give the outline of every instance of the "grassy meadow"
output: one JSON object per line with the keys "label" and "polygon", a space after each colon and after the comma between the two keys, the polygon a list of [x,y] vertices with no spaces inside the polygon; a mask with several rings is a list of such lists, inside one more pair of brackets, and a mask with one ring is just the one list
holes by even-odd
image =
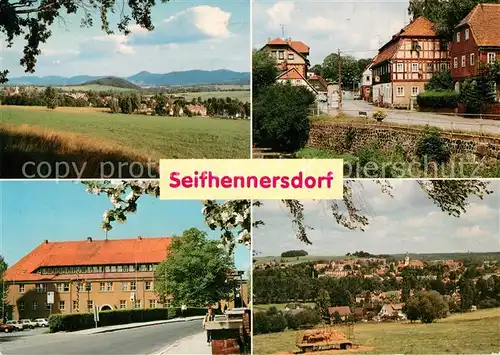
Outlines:
{"label": "grassy meadow", "polygon": [[[201,158],[249,158],[250,125],[248,120],[227,120],[202,117],[186,118],[137,115],[111,114],[102,109],[63,107],[52,110],[42,107],[21,107],[0,106],[0,136],[3,155],[1,173],[20,176],[20,163],[31,160],[52,162],[59,161],[83,162],[90,158],[95,164],[100,161],[131,162],[157,161],[161,158]],[[94,168],[88,167],[87,177],[95,177]]]}
{"label": "grassy meadow", "polygon": [[[361,323],[354,326],[354,336],[353,343],[360,348],[345,351],[337,350],[326,352],[320,354],[334,354],[352,352],[367,354],[440,354],[448,353],[459,354],[488,354],[500,352],[500,308],[496,308],[468,313],[454,315],[431,324],[409,323]],[[254,354],[265,354],[294,353],[299,349],[295,346],[297,331],[287,331],[280,333],[269,334],[253,336]],[[347,330],[339,326],[339,330],[347,334]]]}

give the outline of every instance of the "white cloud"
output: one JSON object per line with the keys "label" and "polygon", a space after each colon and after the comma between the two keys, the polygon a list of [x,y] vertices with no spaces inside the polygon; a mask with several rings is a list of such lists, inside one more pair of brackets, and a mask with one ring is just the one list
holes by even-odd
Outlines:
{"label": "white cloud", "polygon": [[194,14],[194,25],[203,33],[210,37],[215,38],[227,38],[231,34],[228,27],[229,25],[229,20],[231,16],[231,13],[224,11],[217,7],[207,6],[199,6],[191,8],[191,10]]}
{"label": "white cloud", "polygon": [[478,225],[473,225],[475,226],[466,226],[457,228],[455,235],[458,238],[469,238],[473,239],[476,238],[480,238],[489,236],[492,233]]}
{"label": "white cloud", "polygon": [[133,47],[129,45],[127,45],[128,37],[124,35],[120,34],[118,35],[114,34],[112,35],[100,36],[96,36],[92,38],[95,42],[96,41],[100,42],[104,44],[101,48],[106,48],[104,47],[110,45],[110,47],[107,47],[109,51],[116,53],[129,54],[135,54],[135,51]]}
{"label": "white cloud", "polygon": [[282,25],[290,24],[292,21],[292,15],[295,9],[295,4],[292,2],[288,2],[280,1],[275,3],[272,7],[267,10],[267,14],[269,19],[269,23],[268,24],[269,28],[276,28]]}
{"label": "white cloud", "polygon": [[463,214],[462,219],[470,221],[476,221],[490,218],[500,213],[500,209],[495,209],[483,203],[479,203],[473,202],[467,209],[465,214]]}

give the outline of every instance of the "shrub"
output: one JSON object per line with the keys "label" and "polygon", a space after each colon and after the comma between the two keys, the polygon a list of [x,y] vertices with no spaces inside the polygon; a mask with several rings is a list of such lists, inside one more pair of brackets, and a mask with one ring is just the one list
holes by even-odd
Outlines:
{"label": "shrub", "polygon": [[427,109],[443,109],[445,108],[452,109],[456,108],[458,104],[459,94],[454,91],[450,90],[444,91],[427,91],[420,93],[417,97],[417,103],[420,108]]}
{"label": "shrub", "polygon": [[380,110],[380,109],[373,113],[372,118],[378,121],[378,122],[382,122],[386,117],[387,119],[387,114],[384,110]]}
{"label": "shrub", "polygon": [[288,250],[290,251],[286,251],[281,254],[281,257],[296,257],[307,256],[308,254],[306,251],[302,250]]}
{"label": "shrub", "polygon": [[442,163],[447,162],[450,156],[450,152],[447,146],[445,140],[441,136],[441,130],[436,127],[426,126],[421,136],[417,142],[416,153],[420,160],[423,168],[427,164],[431,162]]}
{"label": "shrub", "polygon": [[275,307],[272,307],[265,312],[255,312],[253,318],[253,334],[261,334],[281,332],[285,330],[287,326],[287,321],[285,317],[281,311],[277,311]]}
{"label": "shrub", "polygon": [[486,298],[478,303],[478,308],[483,309],[491,308],[495,308],[500,306],[500,302],[492,298]]}
{"label": "shrub", "polygon": [[308,109],[315,99],[313,94],[307,88],[288,85],[276,84],[265,89],[255,97],[253,107],[253,140],[256,145],[260,147],[264,147],[283,152],[295,152],[305,146],[309,137],[310,123],[308,115]]}
{"label": "shrub", "polygon": [[442,71],[433,75],[432,76],[428,84],[425,85],[425,90],[429,90],[430,91],[434,90],[438,91],[445,90],[452,90],[453,88],[453,82],[451,74],[451,70],[447,69],[449,70]]}
{"label": "shrub", "polygon": [[301,328],[314,326],[320,323],[322,319],[318,312],[313,309],[304,309],[296,313],[288,312],[284,315],[287,323],[287,328],[297,330]]}
{"label": "shrub", "polygon": [[435,319],[447,317],[449,311],[448,304],[443,296],[436,291],[423,291],[425,292],[420,292],[410,298],[404,307],[403,311],[412,322],[416,320],[421,320],[422,323],[432,323]]}
{"label": "shrub", "polygon": [[[171,319],[180,316],[181,312],[180,308],[174,308],[136,309],[103,311],[99,313],[99,326],[107,326],[132,323]],[[59,315],[53,315],[49,317],[49,326],[50,332],[68,331],[68,332],[92,328],[95,326],[93,313],[75,313],[77,314]],[[197,316],[206,314],[206,308],[188,308],[185,312],[185,316]]]}

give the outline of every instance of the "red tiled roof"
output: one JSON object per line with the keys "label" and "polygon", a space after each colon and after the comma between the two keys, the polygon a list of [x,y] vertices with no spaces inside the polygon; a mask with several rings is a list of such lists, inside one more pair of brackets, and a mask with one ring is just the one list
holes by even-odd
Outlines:
{"label": "red tiled roof", "polygon": [[267,45],[287,45],[297,52],[303,55],[308,55],[310,51],[310,48],[306,44],[301,41],[293,41],[289,39],[285,40],[281,38],[274,38],[276,39],[268,40]]}
{"label": "red tiled roof", "polygon": [[4,280],[11,281],[50,279],[50,275],[41,275],[33,272],[40,267],[75,266],[110,265],[115,264],[158,263],[164,260],[167,256],[167,249],[173,239],[169,237],[145,238],[140,237],[132,239],[94,240],[90,239],[83,241],[53,242],[44,242],[12,266],[5,271]]}
{"label": "red tiled roof", "polygon": [[351,311],[349,307],[347,306],[339,306],[337,307],[332,307],[328,308],[328,313],[329,311],[330,316],[334,316],[335,312],[338,312],[341,317],[343,317],[351,315]]}
{"label": "red tiled roof", "polygon": [[299,71],[294,67],[293,67],[288,70],[280,74],[277,78],[277,79],[282,80],[302,80],[306,81],[306,80],[303,75],[301,75]]}
{"label": "red tiled roof", "polygon": [[374,59],[373,64],[374,67],[378,64],[388,60],[392,58],[397,52],[399,50],[400,44],[399,40],[398,40],[391,43],[387,46],[387,45],[383,47],[382,48]]}
{"label": "red tiled roof", "polygon": [[474,38],[478,46],[485,46],[500,47],[500,4],[478,4],[459,24],[457,28],[468,24],[471,29]]}
{"label": "red tiled roof", "polygon": [[326,80],[321,76],[317,75],[314,72],[310,78],[310,80],[317,80],[325,90],[326,91],[328,87]]}

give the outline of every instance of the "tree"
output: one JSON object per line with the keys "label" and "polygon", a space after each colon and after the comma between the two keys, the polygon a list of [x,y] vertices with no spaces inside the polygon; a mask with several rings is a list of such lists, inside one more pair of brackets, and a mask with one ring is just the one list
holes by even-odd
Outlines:
{"label": "tree", "polygon": [[[107,15],[116,12],[116,0],[45,0],[40,1],[32,0],[0,0],[0,30],[6,37],[7,47],[11,47],[16,37],[23,37],[26,42],[24,46],[24,55],[20,60],[20,65],[24,67],[27,73],[34,73],[37,57],[41,54],[40,45],[46,42],[52,36],[51,27],[57,19],[64,21],[63,14],[74,15],[78,13],[83,15],[81,22],[81,27],[91,27],[94,23],[93,13],[100,13],[101,29],[107,34],[114,34]],[[151,17],[152,7],[157,3],[153,0],[122,0],[119,5],[117,29],[121,33],[127,36],[130,32],[130,25],[135,24],[149,31],[154,29]],[[0,72],[0,83],[7,82],[8,69]],[[164,4],[169,0],[161,0]],[[129,9],[126,11],[127,4]]]}
{"label": "tree", "polygon": [[[347,55],[341,55],[340,58],[341,63],[342,79],[342,83],[348,88],[353,86],[353,84],[358,84],[362,74],[364,68],[360,69],[358,62],[354,57]],[[322,65],[324,78],[337,82],[338,82],[338,69],[339,57],[338,53],[332,53],[325,57]]]}
{"label": "tree", "polygon": [[235,285],[228,276],[234,268],[231,254],[224,249],[220,247],[220,241],[207,239],[207,234],[195,228],[184,231],[181,237],[175,236],[167,250],[168,258],[159,264],[155,272],[155,291],[163,303],[172,296],[172,304],[176,306],[183,304],[194,306],[203,306],[215,304],[224,299],[229,299]]}
{"label": "tree", "polygon": [[3,281],[4,274],[7,270],[8,266],[3,257],[4,256],[0,256],[0,305],[2,312],[2,319],[6,319],[7,318],[8,308],[9,308],[7,298],[8,291],[8,287]]}
{"label": "tree", "polygon": [[315,101],[314,94],[306,88],[302,86],[293,86],[289,84],[279,84],[268,87],[260,92],[253,103],[253,119],[252,123],[253,135],[253,142],[260,147],[270,148],[277,151],[293,153],[304,147],[308,141],[310,126],[308,109]]}
{"label": "tree", "polygon": [[333,315],[335,325],[336,324],[340,323],[342,322],[342,318],[339,313],[338,311],[335,311]]}
{"label": "tree", "polygon": [[401,300],[404,304],[405,303],[410,299],[411,289],[411,284],[408,278],[404,277],[406,278],[403,278],[403,283],[401,296]]}
{"label": "tree", "polygon": [[315,64],[314,66],[310,68],[310,71],[316,74],[316,75],[323,76],[323,68],[321,64]]}
{"label": "tree", "polygon": [[278,70],[276,66],[276,62],[273,60],[269,54],[269,51],[265,50],[257,51],[257,50],[253,52],[252,65],[252,86],[254,98],[263,90],[269,86],[274,84],[278,75]]}
{"label": "tree", "polygon": [[447,317],[449,311],[448,304],[444,298],[437,291],[422,291],[411,297],[404,307],[403,310],[410,321],[421,320],[422,323],[432,323],[435,319]]}
{"label": "tree", "polygon": [[56,89],[50,86],[47,86],[44,92],[44,101],[48,109],[54,109],[58,106],[57,95]]}
{"label": "tree", "polygon": [[473,304],[474,300],[474,295],[475,293],[473,281],[469,279],[463,279],[465,280],[460,280],[459,288],[460,292],[460,308],[462,312],[466,312],[470,310]]}
{"label": "tree", "polygon": [[316,299],[315,308],[319,313],[322,317],[327,316],[328,314],[328,309],[331,305],[330,295],[329,294],[327,290],[323,289],[319,290],[318,295]]}
{"label": "tree", "polygon": [[439,91],[454,90],[453,83],[451,74],[451,70],[448,69],[434,74],[431,78],[429,82],[425,86],[425,91]]}

